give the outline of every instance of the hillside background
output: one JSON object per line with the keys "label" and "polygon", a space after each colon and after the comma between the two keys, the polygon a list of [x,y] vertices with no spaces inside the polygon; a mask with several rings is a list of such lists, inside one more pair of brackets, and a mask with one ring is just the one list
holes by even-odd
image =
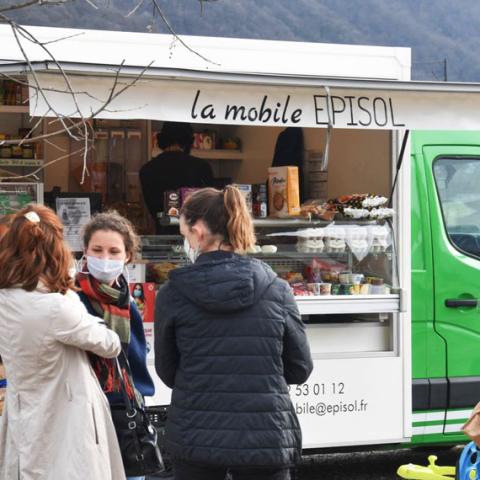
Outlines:
{"label": "hillside background", "polygon": [[[480,81],[480,2],[476,0],[369,0],[220,0],[204,2],[202,9],[198,0],[157,0],[175,30],[179,34],[335,43],[403,46],[412,47],[413,78],[421,79],[444,80],[444,59],[447,59],[447,74],[450,81]],[[18,11],[12,16],[21,23],[33,25],[166,33],[167,29],[158,16],[154,16],[149,0],[128,19],[127,14],[138,3],[131,0],[93,0],[100,9],[96,10],[85,0],[70,0],[68,4],[57,6],[30,7]],[[0,0],[0,5],[10,3],[12,0]]]}

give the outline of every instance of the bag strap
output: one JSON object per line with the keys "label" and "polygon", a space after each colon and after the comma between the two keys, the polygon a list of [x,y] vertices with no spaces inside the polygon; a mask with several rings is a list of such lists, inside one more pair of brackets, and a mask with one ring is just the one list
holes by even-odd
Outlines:
{"label": "bag strap", "polygon": [[124,401],[127,408],[127,415],[134,415],[135,410],[139,411],[143,411],[143,407],[139,403],[135,393],[135,389],[133,385],[130,384],[131,390],[134,392],[133,397],[133,402],[128,395],[124,377],[119,358],[121,357],[128,367],[128,360],[123,349],[123,347],[119,356],[115,358],[115,363],[120,382],[120,387],[122,396]]}
{"label": "bag strap", "polygon": [[127,409],[126,411],[126,415],[128,419],[128,427],[133,433],[132,437],[136,452],[136,458],[138,462],[144,462],[144,456],[136,433],[137,423],[137,412],[142,411],[143,413],[143,408],[139,405],[134,390],[133,403],[130,399],[128,395],[119,359],[120,355],[128,366],[128,360],[125,355],[125,353],[122,348],[121,354],[115,358],[115,363],[120,380],[121,392]]}

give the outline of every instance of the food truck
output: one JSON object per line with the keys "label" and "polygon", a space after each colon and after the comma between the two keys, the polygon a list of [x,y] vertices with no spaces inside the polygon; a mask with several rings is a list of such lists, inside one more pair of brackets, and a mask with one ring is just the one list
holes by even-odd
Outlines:
{"label": "food truck", "polygon": [[[209,162],[219,185],[235,182],[251,202],[258,244],[249,254],[266,262],[291,285],[306,327],[314,362],[314,370],[307,383],[289,388],[302,427],[304,450],[389,444],[453,443],[465,440],[459,429],[480,396],[480,359],[477,299],[479,295],[479,215],[476,171],[480,158],[479,85],[410,81],[411,59],[408,48],[379,47],[199,37],[182,37],[188,48],[169,35],[27,27],[38,38],[47,43],[52,55],[24,41],[25,59],[8,27],[0,25],[4,101],[0,108],[0,133],[5,139],[33,128],[45,135],[59,127],[59,118],[85,118],[95,140],[91,150],[64,132],[18,149],[0,147],[0,215],[10,213],[33,199],[53,206],[66,225],[67,238],[73,250],[81,252],[80,228],[93,212],[114,207],[132,220],[142,237],[142,255],[130,268],[131,283],[142,286],[145,329],[151,348],[148,359],[157,392],[148,404],[168,407],[171,393],[156,376],[153,364],[153,303],[156,290],[168,279],[168,272],[185,264],[183,242],[175,228],[165,235],[154,235],[156,225],[177,227],[179,202],[187,192],[178,190],[169,205],[152,220],[145,209],[138,172],[158,151],[154,136],[166,120],[192,123],[196,135],[192,154]],[[272,167],[276,147],[299,133],[302,141],[301,156]],[[13,87],[9,78],[21,79],[23,87]]]}

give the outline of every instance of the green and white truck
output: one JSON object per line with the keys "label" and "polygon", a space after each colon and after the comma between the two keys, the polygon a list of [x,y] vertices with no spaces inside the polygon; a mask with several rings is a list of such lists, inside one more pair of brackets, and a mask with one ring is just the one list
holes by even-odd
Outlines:
{"label": "green and white truck", "polygon": [[[198,131],[214,131],[217,136],[241,139],[242,150],[200,150],[193,153],[210,160],[217,176],[230,177],[236,184],[264,183],[278,136],[286,127],[302,127],[306,152],[305,181],[309,189],[322,188],[327,198],[366,191],[390,199],[395,213],[378,234],[364,221],[336,222],[337,232],[320,230],[324,248],[301,253],[285,238],[301,228],[325,229],[326,223],[293,219],[256,219],[260,243],[277,243],[276,254],[258,254],[282,275],[302,274],[314,261],[325,270],[340,268],[374,278],[386,287],[358,295],[297,296],[298,305],[306,323],[315,365],[312,375],[305,385],[291,386],[291,395],[302,425],[305,449],[352,447],[364,445],[454,443],[466,440],[459,429],[480,396],[480,279],[480,85],[410,81],[410,49],[197,37],[184,37],[190,51],[169,35],[84,31],[30,27],[43,42],[63,38],[61,42],[49,43],[55,62],[36,46],[24,45],[30,59],[27,63],[6,25],[0,28],[3,61],[0,74],[26,76],[31,85],[29,115],[89,116],[111,92],[112,86],[132,85],[97,114],[97,125],[104,129],[141,123],[147,161],[152,134],[164,120],[191,122]],[[149,235],[144,238],[144,263],[182,263],[177,246]],[[44,172],[45,192],[57,184],[65,191],[73,191],[74,159]],[[158,390],[150,405],[168,405],[171,393],[155,376],[152,354],[148,359]],[[135,168],[123,163],[129,187],[135,188]],[[324,246],[333,238],[339,241],[336,252]],[[0,109],[0,125],[8,124],[7,114]],[[358,247],[357,241],[366,242],[368,249]],[[145,325],[151,339],[152,324]],[[63,135],[64,147],[72,141]]]}

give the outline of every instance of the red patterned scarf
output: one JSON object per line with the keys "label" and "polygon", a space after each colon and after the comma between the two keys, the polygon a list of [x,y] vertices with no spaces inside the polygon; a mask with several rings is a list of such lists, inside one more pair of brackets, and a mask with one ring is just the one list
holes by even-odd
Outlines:
{"label": "red patterned scarf", "polygon": [[[100,282],[88,273],[80,272],[77,276],[77,283],[81,290],[87,297],[96,314],[103,319],[107,326],[118,334],[122,344],[123,352],[127,351],[130,340],[130,298],[128,285],[123,276],[119,277],[116,287]],[[120,382],[114,360],[100,357],[89,352],[90,361],[102,388],[105,393],[121,393]],[[132,399],[134,394],[132,376],[128,363],[120,361],[121,368],[128,395]]]}

